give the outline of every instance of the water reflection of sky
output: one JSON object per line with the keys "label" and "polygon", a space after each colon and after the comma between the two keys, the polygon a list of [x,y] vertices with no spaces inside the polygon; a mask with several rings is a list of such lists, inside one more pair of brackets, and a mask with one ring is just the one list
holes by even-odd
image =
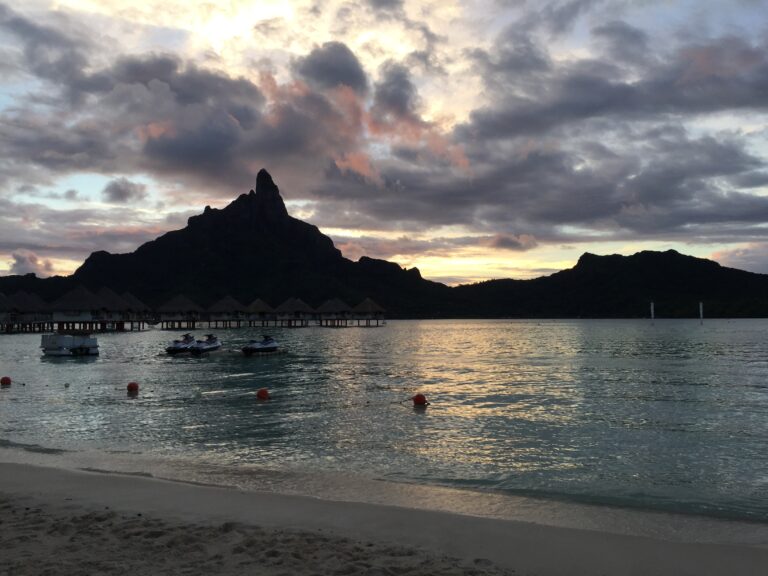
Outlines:
{"label": "water reflection of sky", "polygon": [[[763,349],[768,323],[760,321],[655,322],[631,321],[391,321],[386,328],[273,330],[273,335],[289,349],[288,355],[246,359],[236,351],[259,331],[220,331],[226,350],[206,358],[172,358],[159,353],[174,333],[156,331],[99,337],[103,355],[94,361],[42,361],[38,355],[39,335],[2,337],[0,364],[20,384],[0,391],[0,438],[57,448],[130,451],[221,464],[301,471],[323,470],[402,480],[546,494],[614,502],[632,501],[666,506],[681,501],[695,509],[766,512],[765,495],[768,472],[768,365]],[[415,411],[408,400],[415,392],[423,392],[432,403],[426,410]],[[128,400],[124,389],[127,381],[141,382],[140,397]],[[269,388],[274,400],[258,403],[254,394],[261,387]]]}

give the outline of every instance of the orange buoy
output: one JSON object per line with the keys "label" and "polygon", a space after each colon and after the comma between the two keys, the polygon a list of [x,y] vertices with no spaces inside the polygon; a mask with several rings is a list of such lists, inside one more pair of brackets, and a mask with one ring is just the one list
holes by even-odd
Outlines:
{"label": "orange buoy", "polygon": [[135,382],[129,382],[127,386],[127,391],[129,395],[133,395],[138,394],[139,388],[139,384]]}
{"label": "orange buoy", "polygon": [[5,386],[10,386],[12,382],[11,378],[7,376],[3,376],[0,380],[0,385]]}
{"label": "orange buoy", "polygon": [[270,396],[267,388],[262,388],[258,390],[257,389],[256,395],[257,399],[262,400],[266,400],[270,399]]}
{"label": "orange buoy", "polygon": [[420,393],[418,393],[411,398],[413,402],[414,406],[425,406],[429,405],[429,403],[426,398],[424,394]]}

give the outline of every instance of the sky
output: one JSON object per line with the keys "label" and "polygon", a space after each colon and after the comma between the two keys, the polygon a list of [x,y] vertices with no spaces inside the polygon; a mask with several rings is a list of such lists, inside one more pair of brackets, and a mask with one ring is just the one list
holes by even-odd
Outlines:
{"label": "sky", "polygon": [[126,253],[167,231],[178,229],[207,206],[222,207],[254,187],[257,170],[266,167],[279,187],[291,215],[319,226],[352,261],[364,255],[418,267],[424,277],[454,285],[494,278],[533,278],[573,266],[583,252],[606,254],[673,249],[750,271],[768,273],[768,0],[366,0],[249,1],[125,0],[0,1],[0,274],[70,275],[93,250]]}

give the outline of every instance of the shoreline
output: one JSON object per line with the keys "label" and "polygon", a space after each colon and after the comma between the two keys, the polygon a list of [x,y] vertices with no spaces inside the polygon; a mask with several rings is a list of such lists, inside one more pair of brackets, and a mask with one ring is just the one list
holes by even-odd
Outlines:
{"label": "shoreline", "polygon": [[6,441],[0,443],[0,462],[98,474],[146,478],[174,483],[259,493],[306,497],[315,499],[388,506],[553,526],[685,542],[758,545],[768,545],[768,522],[760,519],[710,515],[598,502],[586,502],[575,499],[516,494],[501,491],[396,480],[328,470],[278,469],[207,462],[186,458],[170,458],[133,452],[72,451]]}
{"label": "shoreline", "polygon": [[[174,524],[166,531],[185,534],[202,526],[217,527],[230,523],[263,531],[267,539],[275,537],[275,531],[290,531],[297,535],[288,547],[302,550],[310,536],[323,535],[342,556],[361,547],[374,549],[386,566],[395,560],[382,551],[393,546],[422,562],[430,558],[447,571],[485,570],[477,573],[499,573],[496,569],[544,575],[577,574],[735,574],[756,574],[768,564],[768,538],[747,544],[683,541],[556,526],[516,520],[505,520],[398,506],[321,499],[315,497],[246,491],[216,486],[205,486],[116,473],[107,474],[2,462],[0,466],[0,490],[8,507],[38,508],[51,523],[108,510],[125,515],[134,523],[141,513],[143,527],[147,523]],[[83,562],[101,558],[108,550],[97,552],[84,541]],[[46,542],[51,535],[32,527],[28,537]],[[7,531],[10,520],[6,508],[2,508],[3,529]],[[320,568],[307,559],[302,564],[309,573]],[[4,557],[15,556],[12,543]],[[365,573],[361,566],[347,573]]]}

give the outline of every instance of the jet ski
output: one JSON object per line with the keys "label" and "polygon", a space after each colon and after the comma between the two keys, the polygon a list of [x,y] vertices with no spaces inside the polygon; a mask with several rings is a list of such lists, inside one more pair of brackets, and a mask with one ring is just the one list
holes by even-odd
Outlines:
{"label": "jet ski", "polygon": [[194,355],[200,355],[206,353],[215,351],[221,349],[221,342],[214,334],[207,334],[205,340],[198,340],[190,346],[190,352]]}
{"label": "jet ski", "polygon": [[181,339],[173,340],[173,342],[165,349],[167,354],[174,355],[191,351],[191,346],[195,344],[195,339],[191,334],[187,333],[182,336]]}
{"label": "jet ski", "polygon": [[278,343],[270,336],[264,334],[262,340],[252,340],[242,348],[242,352],[246,355],[277,352],[279,347]]}

